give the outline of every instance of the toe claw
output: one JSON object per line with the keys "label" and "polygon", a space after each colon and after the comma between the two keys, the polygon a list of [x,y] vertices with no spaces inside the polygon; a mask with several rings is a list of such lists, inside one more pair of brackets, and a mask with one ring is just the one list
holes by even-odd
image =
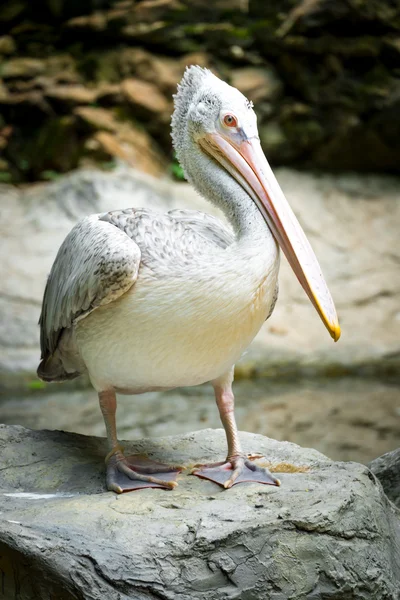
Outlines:
{"label": "toe claw", "polygon": [[251,461],[252,461],[265,458],[265,457],[263,454],[259,453],[250,453],[247,455],[247,459]]}

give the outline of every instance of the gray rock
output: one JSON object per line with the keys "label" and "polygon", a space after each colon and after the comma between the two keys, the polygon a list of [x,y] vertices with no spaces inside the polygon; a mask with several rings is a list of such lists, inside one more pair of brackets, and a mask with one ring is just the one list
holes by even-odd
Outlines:
{"label": "gray rock", "polygon": [[400,508],[400,448],[387,453],[382,456],[377,458],[370,463],[369,467],[380,481],[386,494],[393,503]]}
{"label": "gray rock", "polygon": [[[175,491],[143,490],[118,497],[103,490],[105,440],[55,431],[34,432],[23,428],[3,426],[0,430],[2,466],[0,473],[0,540],[3,595],[31,600],[73,600],[143,600],[147,599],[218,600],[228,599],[259,600],[349,599],[356,600],[398,600],[400,587],[400,529],[399,512],[387,499],[379,483],[364,466],[354,463],[334,463],[316,451],[246,433],[241,434],[245,451],[262,451],[279,471],[285,462],[301,468],[297,471],[281,473],[282,487],[241,484],[227,492],[212,483],[182,474]],[[222,430],[205,430],[182,436],[126,443],[127,452],[145,452],[154,459],[190,465],[197,461],[209,461],[223,457],[226,448]]]}
{"label": "gray rock", "polygon": [[[277,175],[315,250],[336,303],[342,326],[342,339],[334,345],[290,268],[283,258],[280,279],[280,293],[275,310],[238,366],[238,373],[244,375],[285,375],[325,373],[336,374],[365,371],[386,372],[400,365],[400,294],[399,277],[400,247],[398,243],[400,216],[399,187],[396,179],[388,177],[347,175],[335,176],[307,174],[280,168]],[[132,170],[121,168],[112,174],[95,171],[75,172],[53,183],[20,190],[4,184],[0,189],[2,214],[0,221],[0,309],[2,317],[0,324],[0,379],[3,387],[21,387],[33,378],[39,358],[38,328],[37,324],[45,281],[62,240],[78,219],[86,214],[133,206],[153,206],[163,210],[179,207],[193,208],[216,213],[210,204],[203,199],[188,185],[156,180]]]}

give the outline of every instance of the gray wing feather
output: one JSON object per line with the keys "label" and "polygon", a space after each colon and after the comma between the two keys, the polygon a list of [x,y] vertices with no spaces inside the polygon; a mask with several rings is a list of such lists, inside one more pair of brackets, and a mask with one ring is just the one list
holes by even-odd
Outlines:
{"label": "gray wing feather", "polygon": [[103,215],[92,215],[79,222],[67,236],[60,248],[47,281],[39,323],[41,327],[41,353],[44,358],[55,351],[62,331],[100,306],[110,303],[129,290],[137,279],[141,255],[138,245],[122,231],[109,223],[99,220]]}
{"label": "gray wing feather", "polygon": [[167,214],[177,221],[189,227],[194,231],[222,248],[226,248],[234,242],[234,233],[226,227],[219,219],[209,214],[194,210],[187,210],[175,209],[167,212]]}

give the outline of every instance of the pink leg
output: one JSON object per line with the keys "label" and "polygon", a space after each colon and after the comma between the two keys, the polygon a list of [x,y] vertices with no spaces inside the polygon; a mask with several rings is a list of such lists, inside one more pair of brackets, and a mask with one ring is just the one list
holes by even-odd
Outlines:
{"label": "pink leg", "polygon": [[214,383],[214,388],[216,400],[220,415],[220,418],[225,430],[227,439],[228,449],[227,459],[228,461],[235,457],[243,454],[238,434],[234,411],[234,395],[232,389],[233,374],[221,381],[219,380]]}
{"label": "pink leg", "polygon": [[225,429],[228,447],[228,454],[225,462],[206,465],[202,465],[194,470],[193,474],[203,478],[209,479],[221,485],[227,489],[238,483],[252,481],[272,485],[280,485],[280,481],[276,478],[266,469],[255,464],[250,457],[246,457],[242,450],[239,438],[234,412],[234,397],[232,389],[233,375],[233,370],[221,378],[213,382],[216,400],[220,415],[221,421]]}
{"label": "pink leg", "polygon": [[[115,414],[117,405],[115,392],[111,391],[99,392],[99,401],[106,427],[108,443],[110,451],[106,457],[107,473],[107,489],[120,493],[146,487],[160,487],[166,489],[172,489],[178,485],[175,479],[181,469],[176,467],[172,467],[155,462],[145,457],[137,456],[126,458],[121,447],[118,442],[116,428]],[[160,478],[151,476],[158,473]]]}

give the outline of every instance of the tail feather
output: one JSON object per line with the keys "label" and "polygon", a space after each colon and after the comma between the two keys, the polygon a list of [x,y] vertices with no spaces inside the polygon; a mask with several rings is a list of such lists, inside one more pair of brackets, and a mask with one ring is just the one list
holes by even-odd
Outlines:
{"label": "tail feather", "polygon": [[68,373],[65,369],[63,365],[60,357],[57,352],[52,355],[49,355],[41,360],[37,370],[37,374],[40,379],[47,382],[60,382],[68,380],[74,379],[81,374],[78,372],[72,372]]}

